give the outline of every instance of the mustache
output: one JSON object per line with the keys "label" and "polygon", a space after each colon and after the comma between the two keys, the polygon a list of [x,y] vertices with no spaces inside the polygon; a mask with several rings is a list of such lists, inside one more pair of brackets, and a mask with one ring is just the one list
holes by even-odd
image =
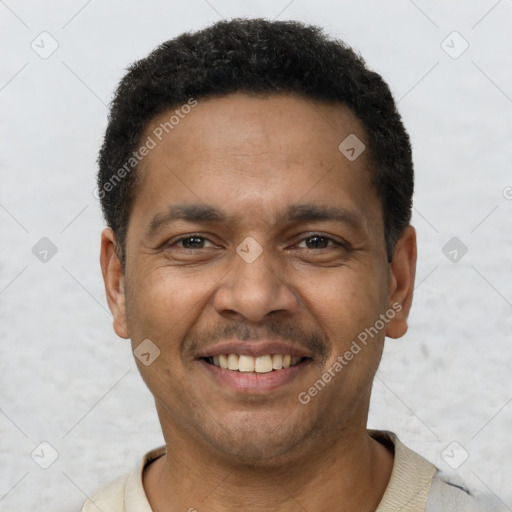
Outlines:
{"label": "mustache", "polygon": [[322,362],[326,361],[329,353],[329,344],[325,335],[321,332],[317,330],[309,332],[305,331],[297,325],[283,322],[276,322],[268,323],[256,327],[252,327],[244,322],[235,322],[227,325],[203,332],[194,333],[186,338],[184,344],[184,348],[187,352],[194,353],[219,341],[225,341],[234,338],[244,341],[254,340],[283,341],[288,341],[307,349],[318,357]]}

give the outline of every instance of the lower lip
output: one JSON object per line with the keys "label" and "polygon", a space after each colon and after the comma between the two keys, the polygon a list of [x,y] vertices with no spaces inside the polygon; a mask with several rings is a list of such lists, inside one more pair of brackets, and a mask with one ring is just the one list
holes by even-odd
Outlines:
{"label": "lower lip", "polygon": [[311,359],[306,359],[291,367],[264,373],[234,371],[221,368],[211,364],[200,358],[199,362],[220,384],[229,388],[237,392],[251,394],[261,394],[273,391],[287,384],[297,377],[300,373],[304,371],[311,361]]}

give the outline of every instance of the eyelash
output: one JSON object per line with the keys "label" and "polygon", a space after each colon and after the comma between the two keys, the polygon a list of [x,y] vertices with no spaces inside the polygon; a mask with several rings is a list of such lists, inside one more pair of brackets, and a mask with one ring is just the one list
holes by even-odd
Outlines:
{"label": "eyelash", "polygon": [[[327,249],[334,246],[338,246],[342,248],[347,248],[345,244],[341,243],[326,235],[319,233],[313,233],[308,236],[301,239],[299,243],[315,238],[319,238],[324,239],[333,243],[324,248],[316,249],[309,249],[318,251],[320,250]],[[185,240],[188,240],[192,238],[198,238],[209,241],[211,244],[212,242],[206,237],[200,234],[193,234],[181,237],[177,239],[173,242],[167,245],[169,247],[173,247]],[[181,249],[193,251],[197,249],[193,249],[181,247]]]}

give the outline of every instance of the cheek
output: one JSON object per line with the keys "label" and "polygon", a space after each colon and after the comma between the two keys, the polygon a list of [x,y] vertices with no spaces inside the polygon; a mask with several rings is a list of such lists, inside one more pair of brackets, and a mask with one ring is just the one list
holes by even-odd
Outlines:
{"label": "cheek", "polygon": [[152,336],[163,343],[171,339],[180,338],[181,334],[189,328],[210,297],[215,280],[207,277],[206,273],[192,272],[185,272],[164,266],[153,270],[143,275],[135,286],[131,287],[127,303],[128,319],[130,331],[136,335],[144,338]]}
{"label": "cheek", "polygon": [[313,311],[319,323],[325,327],[326,333],[333,342],[333,348],[350,340],[366,327],[374,322],[384,304],[383,294],[376,278],[371,272],[364,273],[350,268],[346,268],[341,271],[319,273],[316,278],[309,279],[301,288],[301,294],[308,308]]}
{"label": "cheek", "polygon": [[185,370],[183,364],[181,350],[182,342],[190,328],[195,323],[207,297],[208,285],[202,280],[191,276],[185,277],[169,267],[159,267],[145,273],[141,272],[136,283],[130,283],[127,299],[128,322],[132,339],[132,349],[135,350],[143,341],[148,339],[158,347],[158,355],[148,366],[141,360],[136,361],[141,375],[146,384],[153,394],[174,407],[179,407],[180,401],[177,397],[185,393],[183,386]]}
{"label": "cheek", "polygon": [[366,389],[381,356],[385,330],[380,330],[377,334],[369,328],[374,326],[380,315],[385,311],[386,303],[382,288],[375,276],[369,273],[367,279],[361,272],[353,275],[339,275],[337,279],[333,279],[322,289],[317,289],[315,311],[329,338],[332,351],[322,369],[332,368],[336,361],[342,365],[343,369],[341,373],[334,372],[342,378],[337,378],[332,390],[348,385],[358,389]]}

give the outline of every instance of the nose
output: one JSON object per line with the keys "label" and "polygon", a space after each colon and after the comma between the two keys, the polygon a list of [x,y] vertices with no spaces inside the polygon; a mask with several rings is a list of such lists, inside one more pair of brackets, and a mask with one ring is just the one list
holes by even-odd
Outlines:
{"label": "nose", "polygon": [[269,250],[264,250],[254,260],[247,258],[242,252],[233,254],[233,266],[220,283],[214,297],[214,306],[219,314],[230,317],[231,321],[238,316],[248,321],[256,323],[261,322],[265,316],[275,312],[291,315],[297,311],[298,303],[296,296],[285,279],[282,263],[277,261],[277,257],[271,255]]}

